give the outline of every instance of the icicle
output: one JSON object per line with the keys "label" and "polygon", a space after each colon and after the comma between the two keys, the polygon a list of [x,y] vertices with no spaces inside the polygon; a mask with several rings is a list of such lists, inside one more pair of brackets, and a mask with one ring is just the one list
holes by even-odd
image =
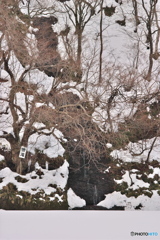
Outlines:
{"label": "icicle", "polygon": [[29,160],[28,163],[28,172],[30,172],[31,164],[31,160]]}

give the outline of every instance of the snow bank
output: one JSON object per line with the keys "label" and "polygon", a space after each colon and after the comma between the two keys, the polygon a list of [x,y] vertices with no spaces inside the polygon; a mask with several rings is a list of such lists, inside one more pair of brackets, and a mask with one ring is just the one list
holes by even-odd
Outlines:
{"label": "snow bank", "polygon": [[[154,138],[151,139],[138,141],[137,143],[133,143],[131,142],[125,147],[125,151],[124,149],[117,150],[113,150],[110,155],[115,159],[119,159],[125,162],[139,162],[146,161],[154,139]],[[154,144],[153,150],[151,151],[149,159],[152,160],[156,160],[160,162],[160,137],[157,137],[157,138]]]}
{"label": "snow bank", "polygon": [[71,188],[67,191],[67,195],[68,203],[69,207],[72,209],[76,207],[82,207],[86,205],[86,201],[75,194],[73,190]]}
{"label": "snow bank", "polygon": [[66,186],[68,178],[68,167],[69,165],[67,161],[64,161],[64,164],[59,168],[55,170],[47,171],[49,170],[42,169],[43,174],[40,179],[35,171],[29,173],[24,176],[21,175],[21,177],[27,180],[29,180],[28,181],[24,183],[19,182],[14,178],[20,175],[16,173],[11,171],[8,167],[5,168],[0,171],[0,178],[4,178],[3,179],[2,183],[0,183],[0,189],[1,189],[9,183],[13,183],[17,188],[18,191],[25,191],[30,193],[31,194],[35,194],[40,191],[44,190],[44,193],[48,195],[56,191],[56,188],[51,187],[49,186],[50,184],[55,185],[63,190]]}
{"label": "snow bank", "polygon": [[65,150],[59,142],[53,135],[47,136],[43,135],[39,135],[36,133],[29,137],[28,146],[28,151],[29,151],[34,154],[35,154],[35,149],[37,149],[41,151],[49,157],[51,158],[55,158],[59,156],[63,156]]}
{"label": "snow bank", "polygon": [[[153,194],[151,198],[148,198],[150,197],[144,195],[144,194],[137,197],[138,198],[132,197],[127,198],[124,194],[123,196],[120,192],[116,192],[116,191],[112,193],[105,196],[107,197],[105,199],[96,205],[101,206],[108,208],[112,208],[114,205],[119,206],[123,206],[127,208],[127,209],[124,210],[132,210],[136,207],[141,204],[142,206],[141,210],[147,210],[153,211],[160,210],[160,197],[157,192],[158,191],[153,191]],[[128,209],[128,205],[130,205],[130,209]]]}

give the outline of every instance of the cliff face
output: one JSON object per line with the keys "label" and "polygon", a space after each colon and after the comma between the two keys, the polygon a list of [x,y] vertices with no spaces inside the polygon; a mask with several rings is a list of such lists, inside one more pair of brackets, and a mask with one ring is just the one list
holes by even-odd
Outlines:
{"label": "cliff face", "polygon": [[[89,165],[88,170],[82,163],[79,170],[73,170],[74,166],[73,162],[69,167],[70,172],[68,182],[68,187],[72,188],[78,197],[79,196],[86,201],[86,205],[89,206],[97,205],[100,201],[104,200],[106,195],[113,192],[115,188],[115,184],[113,180],[113,176],[112,175],[108,173],[104,173],[97,170],[94,165],[90,167]],[[75,157],[76,161],[83,161],[83,159],[79,159],[78,154]]]}
{"label": "cliff face", "polygon": [[53,30],[52,25],[56,24],[58,20],[57,18],[50,16],[52,17],[46,17],[34,18],[33,21],[33,27],[38,29],[39,30],[34,33],[37,41],[38,57],[37,61],[36,62],[36,66],[39,70],[43,71],[49,76],[55,77],[58,73],[59,69],[58,68],[58,63],[61,61],[60,56],[57,50],[58,41],[57,36],[57,35]]}

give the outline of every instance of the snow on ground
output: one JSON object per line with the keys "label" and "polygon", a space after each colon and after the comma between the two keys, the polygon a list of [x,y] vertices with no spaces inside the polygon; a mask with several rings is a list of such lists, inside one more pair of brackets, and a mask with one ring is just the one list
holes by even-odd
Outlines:
{"label": "snow on ground", "polygon": [[[120,5],[111,0],[112,1],[104,1],[104,6],[116,6],[115,14],[109,17],[104,15],[103,18],[103,49],[104,47],[103,56],[103,89],[97,85],[98,72],[97,75],[95,69],[98,71],[100,43],[98,35],[100,30],[99,29],[100,16],[98,13],[91,18],[84,31],[84,59],[84,68],[88,77],[89,82],[88,87],[88,95],[91,100],[98,96],[102,102],[95,110],[94,114],[92,115],[94,120],[101,128],[105,127],[107,129],[111,127],[108,123],[107,101],[111,95],[113,89],[119,89],[119,94],[115,98],[113,103],[110,107],[110,118],[112,122],[113,131],[117,131],[118,127],[118,122],[123,122],[125,118],[131,118],[137,109],[137,104],[131,101],[135,96],[143,98],[143,96],[152,92],[157,88],[158,90],[159,80],[158,72],[159,60],[154,61],[154,72],[152,81],[149,84],[144,78],[144,72],[147,71],[148,63],[148,56],[149,52],[147,49],[145,36],[146,27],[145,22],[141,21],[141,23],[138,27],[137,33],[134,32],[135,28],[135,21],[133,11],[132,1],[123,1],[123,5]],[[123,20],[125,15],[126,19],[126,26],[121,26],[115,22],[118,20]],[[129,92],[125,92],[122,86],[129,85],[133,83],[133,87]],[[139,15],[146,19],[146,14],[141,6],[139,9]],[[86,58],[92,65],[86,64]],[[88,74],[88,65],[90,66],[90,70]],[[90,84],[95,81],[95,86]],[[136,67],[136,57],[138,62]],[[107,86],[105,88],[105,82]]]}
{"label": "snow on ground", "polygon": [[121,180],[116,180],[114,181],[118,184],[122,184],[120,183],[126,182],[128,185],[130,190],[131,189],[135,190],[137,189],[145,187],[143,188],[149,188],[150,184],[145,182],[142,180],[137,179],[137,174],[134,173],[130,174],[129,171],[126,171],[124,175],[123,175]]}
{"label": "snow on ground", "polygon": [[[1,189],[9,183],[12,183],[17,187],[18,191],[24,191],[28,192],[32,194],[35,194],[40,191],[44,190],[44,194],[48,195],[56,191],[56,188],[50,187],[49,186],[50,184],[55,185],[63,190],[66,186],[68,178],[68,168],[69,164],[66,160],[63,165],[59,168],[55,170],[51,170],[41,169],[44,174],[40,178],[37,176],[35,171],[34,171],[23,176],[11,171],[8,167],[5,168],[0,171],[0,178],[3,178],[2,183],[0,183],[0,189]],[[15,178],[15,177],[20,176],[26,179],[29,180],[25,183],[18,182]],[[37,177],[35,178],[33,180],[33,177]]]}
{"label": "snow on ground", "polygon": [[156,160],[160,162],[160,137],[157,137],[156,142],[155,140],[154,146],[151,152],[150,151],[152,145],[155,138],[144,140],[138,141],[137,143],[133,143],[131,142],[125,147],[125,151],[124,149],[117,150],[113,150],[110,155],[115,159],[119,159],[125,162],[145,162],[147,159],[149,152],[150,154],[150,158],[149,156],[150,161]]}
{"label": "snow on ground", "polygon": [[131,178],[129,174],[129,171],[126,171],[124,175],[123,175],[121,180],[116,180],[114,181],[118,184],[120,184],[125,181],[126,183],[127,181],[129,187],[131,184]]}
{"label": "snow on ground", "polygon": [[149,188],[150,184],[145,182],[142,180],[137,179],[136,175],[137,176],[136,174],[131,174],[130,176],[132,180],[133,184],[134,185],[130,186],[130,189],[137,190],[135,189],[144,188]]}
{"label": "snow on ground", "polygon": [[38,89],[37,92],[40,94],[45,93],[45,94],[49,93],[52,87],[53,81],[53,77],[49,77],[43,72],[37,69],[32,69],[34,70],[30,70],[29,73],[26,74],[25,81],[26,81],[30,84],[36,84]]}
{"label": "snow on ground", "polygon": [[[96,205],[101,206],[108,208],[112,208],[114,205],[118,206],[122,206],[126,208],[125,210],[134,210],[134,208],[141,204],[142,206],[141,210],[153,211],[160,210],[160,197],[157,191],[153,191],[153,194],[151,198],[143,194],[137,197],[138,198],[133,197],[129,197],[129,198],[119,192],[116,192],[116,191],[112,193],[105,196],[107,197],[105,199]],[[128,209],[128,205],[130,205],[130,209]]]}
{"label": "snow on ground", "polygon": [[[148,66],[148,59],[149,51],[147,50],[146,39],[146,28],[147,16],[142,6],[138,5],[138,12],[141,19],[143,19],[138,26],[136,33],[135,30],[135,20],[133,12],[133,6],[132,1],[124,0],[121,5],[112,0],[104,0],[104,6],[115,6],[115,13],[111,16],[106,16],[103,12],[103,67],[103,87],[97,84],[99,65],[100,40],[99,36],[100,28],[100,19],[99,4],[97,7],[94,14],[84,28],[82,42],[82,63],[84,75],[83,79],[85,83],[87,80],[87,90],[88,98],[92,101],[97,95],[102,102],[107,104],[106,100],[110,97],[112,90],[116,88],[120,90],[119,94],[116,98],[110,109],[110,118],[112,122],[113,131],[117,131],[118,127],[118,122],[123,122],[125,118],[132,117],[137,109],[137,104],[131,103],[130,99],[135,97],[134,95],[143,97],[147,93],[153,92],[158,86],[159,77],[158,72],[159,60],[154,61],[154,69],[153,80],[149,83],[144,80],[144,73]],[[49,15],[52,14],[58,18],[58,22],[53,26],[53,30],[58,33],[58,49],[63,59],[66,59],[66,52],[62,38],[59,33],[66,28],[66,24],[71,28],[67,38],[71,43],[72,51],[76,56],[77,46],[77,36],[74,34],[75,30],[72,21],[75,22],[74,15],[71,11],[69,17],[65,10],[64,3],[56,2],[54,3],[54,7],[50,8],[53,4],[52,0],[43,1],[41,0],[37,2],[33,1],[30,5],[30,9],[33,14],[40,5],[44,7],[44,14],[42,10],[42,15],[47,16],[45,11],[48,11]],[[31,71],[31,74],[26,76],[27,80],[39,84],[39,92],[49,91],[52,84],[53,79],[48,77],[43,73],[36,69]],[[100,105],[93,114],[93,120],[106,130],[111,127],[108,123],[108,117],[107,106],[101,103]],[[129,92],[125,92],[120,85],[131,84],[132,80],[136,81],[133,87]],[[115,22],[118,20],[123,20],[125,15],[126,19],[126,23],[124,27]],[[24,4],[20,4],[23,12],[27,13],[27,3],[25,0]],[[75,7],[72,0],[65,3],[72,9]],[[157,27],[154,23],[152,29],[154,33],[153,35],[156,35],[155,27]],[[69,89],[68,91],[78,93],[78,91]],[[87,18],[89,13],[84,9]],[[146,1],[145,5],[148,9],[149,5]],[[157,3],[158,8],[160,7],[160,3]],[[106,82],[107,88],[104,87]],[[54,8],[54,13],[52,12]]]}
{"label": "snow on ground", "polygon": [[86,205],[86,201],[75,194],[73,190],[70,188],[67,192],[67,197],[69,208],[73,209],[74,208],[78,207],[82,207]]}
{"label": "snow on ground", "polygon": [[148,176],[148,178],[154,178],[154,177],[157,173],[160,177],[160,168],[156,168],[158,167],[154,168],[153,167],[150,169],[153,169],[153,173],[151,175],[151,172]]}

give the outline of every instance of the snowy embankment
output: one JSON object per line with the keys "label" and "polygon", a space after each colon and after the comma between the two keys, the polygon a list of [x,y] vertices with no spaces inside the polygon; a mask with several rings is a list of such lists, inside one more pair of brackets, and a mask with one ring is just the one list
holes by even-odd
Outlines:
{"label": "snowy embankment", "polygon": [[[125,162],[145,162],[147,159],[151,161],[156,160],[160,162],[160,137],[156,137],[156,140],[155,138],[142,140],[135,143],[130,142],[125,148],[126,149],[114,150],[112,151],[110,155],[115,159],[119,159],[124,161]],[[152,150],[151,152],[151,148],[153,148]]]}
{"label": "snowy embankment", "polygon": [[[35,195],[40,192],[39,199],[41,201],[45,201],[46,197],[48,197],[49,201],[55,201],[55,200],[61,204],[64,200],[64,194],[66,194],[66,190],[67,192],[67,202],[69,209],[71,209],[77,207],[82,207],[86,205],[86,202],[75,194],[71,188],[68,191],[66,189],[67,182],[68,178],[68,168],[69,164],[66,160],[63,165],[59,168],[55,170],[48,170],[42,169],[37,163],[36,166],[36,170],[32,172],[25,175],[20,175],[11,171],[10,169],[6,167],[0,171],[0,181],[1,179],[0,188],[1,191],[4,188],[9,184],[13,184],[15,188],[16,198],[20,198],[21,199],[25,198],[24,193],[24,192],[28,192],[30,194],[34,196],[34,200],[36,200]],[[41,171],[42,175],[37,174],[37,171]],[[58,188],[58,192],[57,194],[57,190]]]}
{"label": "snowy embankment", "polygon": [[158,191],[153,191],[153,195],[151,198],[146,196],[143,194],[137,197],[138,198],[132,197],[128,198],[123,194],[122,194],[119,192],[114,192],[110,194],[106,195],[106,196],[105,200],[100,202],[98,205],[98,206],[102,206],[107,208],[111,208],[114,206],[121,206],[125,207],[125,210],[135,210],[136,206],[138,211],[138,205],[140,210],[149,211],[153,211],[160,210],[160,195],[156,192]]}
{"label": "snowy embankment", "polygon": [[[117,166],[118,167],[129,164],[135,165],[135,169],[133,168],[126,170],[123,169],[123,174],[121,179],[114,179],[119,186],[124,186],[118,191],[114,191],[113,193],[106,195],[105,200],[101,201],[97,206],[102,206],[107,208],[111,208],[114,206],[121,206],[125,207],[125,210],[133,210],[137,209],[146,210],[160,210],[160,186],[159,188],[160,180],[160,170],[159,166],[160,158],[160,139],[158,136],[155,142],[154,138],[143,141],[139,141],[136,143],[130,143],[123,149],[117,150],[113,150],[110,155],[116,160],[118,161]],[[154,141],[154,146],[151,152],[150,150]],[[145,163],[148,158],[149,163]],[[140,169],[140,164],[141,166],[142,169]]]}
{"label": "snowy embankment", "polygon": [[[9,183],[13,183],[16,187],[18,191],[25,191],[31,193],[29,194],[34,194],[42,190],[44,191],[44,194],[50,195],[51,193],[56,192],[56,187],[60,188],[64,190],[66,186],[68,177],[68,164],[66,160],[63,165],[58,169],[54,170],[49,170],[51,171],[44,169],[43,170],[38,166],[37,166],[35,171],[34,171],[23,176],[13,172],[8,168],[5,168],[0,171],[0,178],[2,179],[2,183],[0,183],[0,189],[1,189]],[[19,176],[27,182],[19,182],[14,178],[18,177]],[[41,170],[43,174],[39,177],[36,172],[38,171],[37,170]],[[48,185],[52,185],[56,186],[55,188]]]}

